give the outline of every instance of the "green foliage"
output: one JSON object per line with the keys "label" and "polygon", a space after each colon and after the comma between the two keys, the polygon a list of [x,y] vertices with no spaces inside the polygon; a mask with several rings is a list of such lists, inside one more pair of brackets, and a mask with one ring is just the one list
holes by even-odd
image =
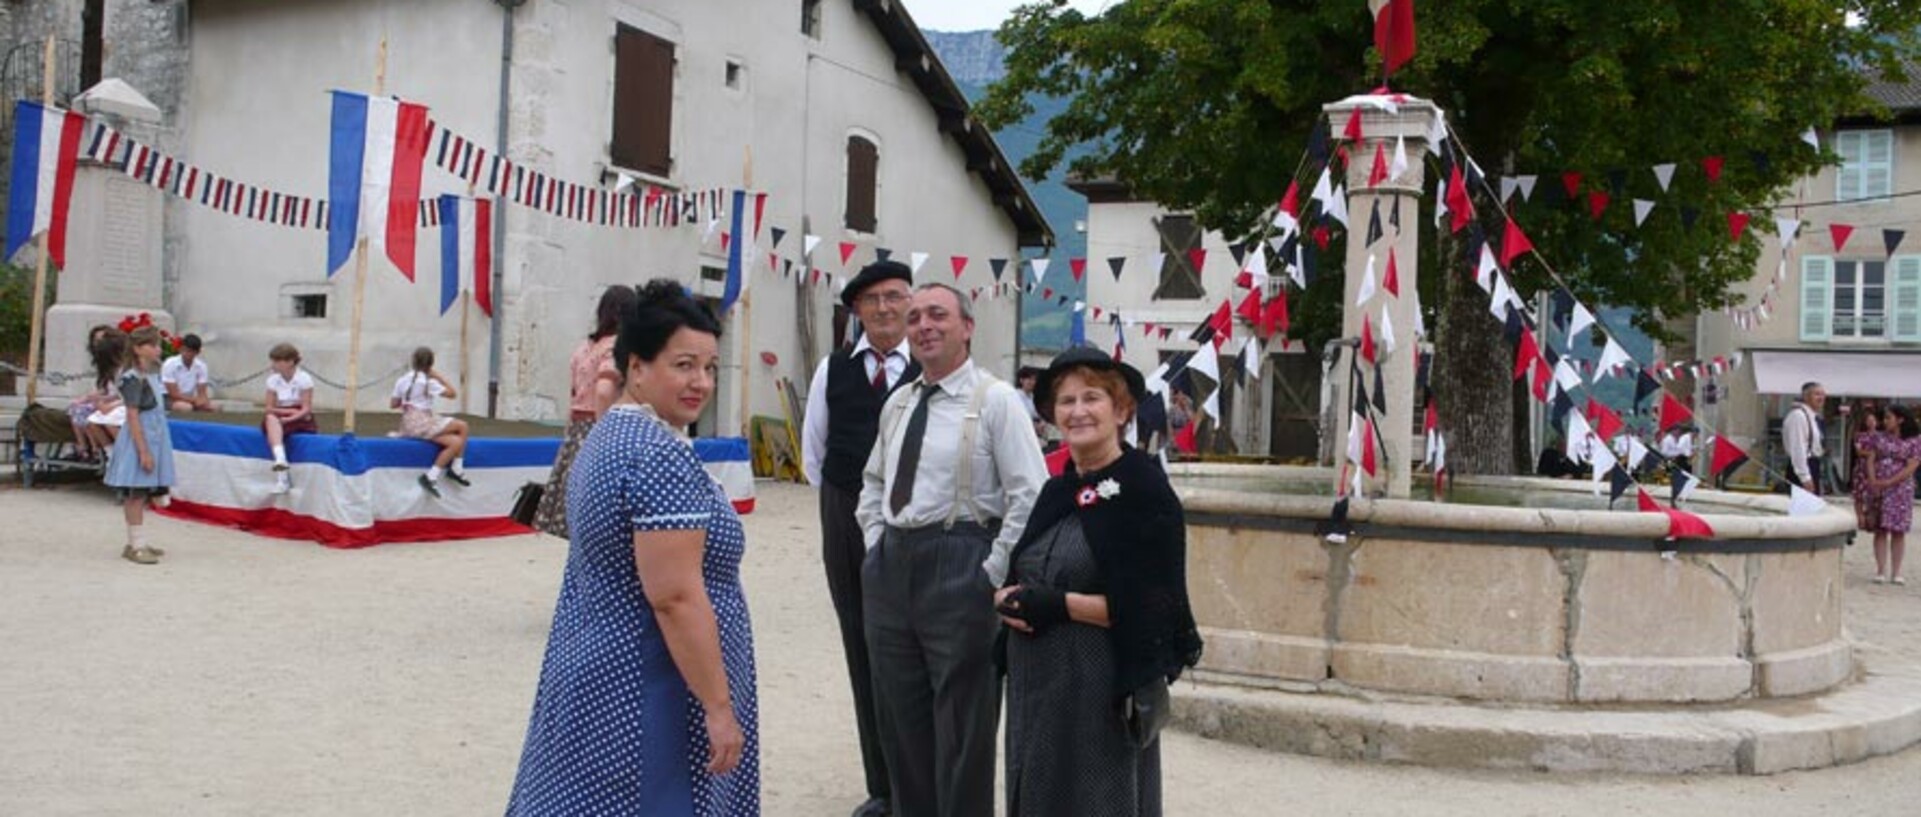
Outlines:
{"label": "green foliage", "polygon": [[[1729,243],[1725,215],[1734,209],[1762,212],[1793,182],[1829,160],[1798,140],[1805,129],[1875,109],[1862,93],[1871,71],[1902,80],[1901,63],[1916,51],[1921,4],[1891,0],[1708,0],[1692,3],[1645,0],[1426,0],[1417,6],[1418,52],[1393,85],[1444,107],[1459,138],[1490,173],[1539,173],[1542,187],[1559,186],[1561,170],[1584,173],[1584,192],[1607,188],[1609,171],[1627,171],[1628,185],[1597,223],[1581,204],[1525,205],[1517,216],[1535,243],[1586,302],[1634,307],[1650,331],[1661,318],[1725,305],[1729,285],[1753,276],[1758,239]],[[998,32],[1008,49],[1007,75],[975,109],[990,127],[1022,119],[1032,93],[1069,99],[1021,170],[1032,179],[1065,162],[1078,173],[1115,175],[1140,193],[1233,235],[1248,233],[1295,175],[1319,170],[1300,167],[1305,141],[1326,103],[1381,84],[1365,4],[1314,0],[1126,0],[1091,18],[1055,0],[1024,6]],[[1314,288],[1297,309],[1307,316],[1338,316],[1338,305],[1315,304],[1339,290]],[[1668,160],[1684,165],[1669,192],[1660,192],[1647,166]],[[1708,185],[1695,161],[1711,154],[1727,158],[1721,183]],[[1525,293],[1547,283],[1538,265],[1522,264],[1515,284]],[[1632,226],[1633,197],[1662,203],[1643,228]],[[1432,280],[1445,252],[1425,252],[1423,280]],[[1682,205],[1702,213],[1693,229],[1683,229],[1677,214]],[[1324,255],[1323,269],[1338,268],[1339,246]],[[1769,157],[1764,166],[1749,160],[1757,151]]]}
{"label": "green foliage", "polygon": [[[34,269],[10,264],[0,264],[0,357],[24,359],[30,338]],[[49,304],[53,302],[54,280],[50,274],[47,281],[45,301]]]}

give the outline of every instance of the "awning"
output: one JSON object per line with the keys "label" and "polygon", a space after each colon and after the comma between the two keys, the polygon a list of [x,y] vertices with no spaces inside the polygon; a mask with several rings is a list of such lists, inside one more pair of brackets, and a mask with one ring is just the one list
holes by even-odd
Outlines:
{"label": "awning", "polygon": [[1803,383],[1820,382],[1830,394],[1854,397],[1921,398],[1921,352],[1843,351],[1751,351],[1758,391],[1762,394],[1798,395]]}

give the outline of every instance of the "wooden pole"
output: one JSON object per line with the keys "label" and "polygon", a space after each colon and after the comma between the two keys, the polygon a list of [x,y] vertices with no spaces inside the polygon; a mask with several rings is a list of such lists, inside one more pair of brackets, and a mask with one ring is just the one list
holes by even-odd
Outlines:
{"label": "wooden pole", "polygon": [[458,367],[460,402],[462,415],[469,413],[468,399],[469,393],[469,370],[468,359],[470,296],[468,290],[461,290],[458,307],[460,311],[460,333]]}
{"label": "wooden pole", "polygon": [[[33,286],[26,382],[26,397],[29,405],[36,401],[46,305],[45,291],[49,270],[51,229],[42,235]],[[54,101],[56,63],[55,38],[50,34],[46,41],[43,58],[43,103],[51,108]],[[43,202],[42,206],[51,206],[51,202]]]}
{"label": "wooden pole", "polygon": [[[745,245],[743,245],[743,257],[741,265],[741,286],[743,290],[739,304],[741,344],[741,380],[739,406],[740,418],[740,436],[751,440],[750,429],[751,424],[750,399],[753,364],[753,326],[751,315],[753,289],[747,285],[754,266],[754,259],[745,257]],[[753,166],[752,149],[749,145],[744,151],[743,168],[743,189],[751,190],[753,183]],[[751,222],[751,217],[744,214],[741,222],[746,230],[754,230],[756,225]],[[748,240],[742,236],[734,236],[733,240],[737,242]],[[746,200],[743,196],[743,207]]]}
{"label": "wooden pole", "polygon": [[[351,434],[355,431],[363,314],[368,263],[368,238],[364,231],[357,242],[353,300],[351,315],[350,341],[343,426],[346,433]],[[374,89],[375,97],[383,93],[388,47],[387,38],[383,36],[377,49]],[[369,222],[364,209],[360,214],[362,224]],[[378,224],[384,225],[385,214],[380,214]]]}

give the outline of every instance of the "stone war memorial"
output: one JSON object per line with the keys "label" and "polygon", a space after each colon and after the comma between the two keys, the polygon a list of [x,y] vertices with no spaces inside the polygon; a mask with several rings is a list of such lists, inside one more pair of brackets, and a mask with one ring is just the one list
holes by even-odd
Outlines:
{"label": "stone war memorial", "polygon": [[[1335,439],[1381,448],[1381,472],[1363,475],[1358,460],[1341,469],[1195,464],[1173,466],[1189,522],[1189,583],[1208,649],[1177,700],[1176,719],[1199,734],[1280,750],[1341,758],[1453,766],[1581,771],[1766,773],[1828,766],[1901,749],[1915,740],[1921,704],[1902,683],[1865,672],[1843,628],[1842,554],[1855,520],[1837,507],[1791,516],[1786,498],[1696,490],[1686,516],[1712,529],[1706,537],[1675,540],[1670,513],[1617,511],[1596,484],[1518,477],[1462,478],[1443,502],[1411,497],[1409,436],[1372,430],[1415,428],[1413,344],[1383,353],[1378,326],[1415,326],[1411,298],[1374,295],[1377,259],[1395,254],[1402,292],[1412,292],[1419,231],[1391,229],[1370,245],[1355,231],[1347,249],[1344,333],[1363,376],[1343,382],[1386,384],[1373,399],[1342,394],[1334,404],[1369,403],[1366,429],[1350,432],[1345,410]],[[1356,220],[1380,207],[1418,209],[1424,157],[1447,132],[1443,112],[1420,98],[1373,95],[1325,106],[1332,133],[1359,133],[1345,177],[1333,189]],[[1407,153],[1404,173],[1386,179],[1366,158]],[[1348,522],[1329,532],[1329,503],[1341,495]]]}

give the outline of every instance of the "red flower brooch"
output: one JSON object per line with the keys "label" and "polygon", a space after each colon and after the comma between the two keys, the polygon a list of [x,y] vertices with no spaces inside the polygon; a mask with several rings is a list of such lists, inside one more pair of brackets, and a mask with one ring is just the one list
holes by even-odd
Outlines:
{"label": "red flower brooch", "polygon": [[1084,486],[1078,493],[1076,499],[1078,506],[1084,508],[1089,507],[1104,499],[1112,498],[1120,493],[1120,486],[1114,479],[1106,479],[1096,485]]}

